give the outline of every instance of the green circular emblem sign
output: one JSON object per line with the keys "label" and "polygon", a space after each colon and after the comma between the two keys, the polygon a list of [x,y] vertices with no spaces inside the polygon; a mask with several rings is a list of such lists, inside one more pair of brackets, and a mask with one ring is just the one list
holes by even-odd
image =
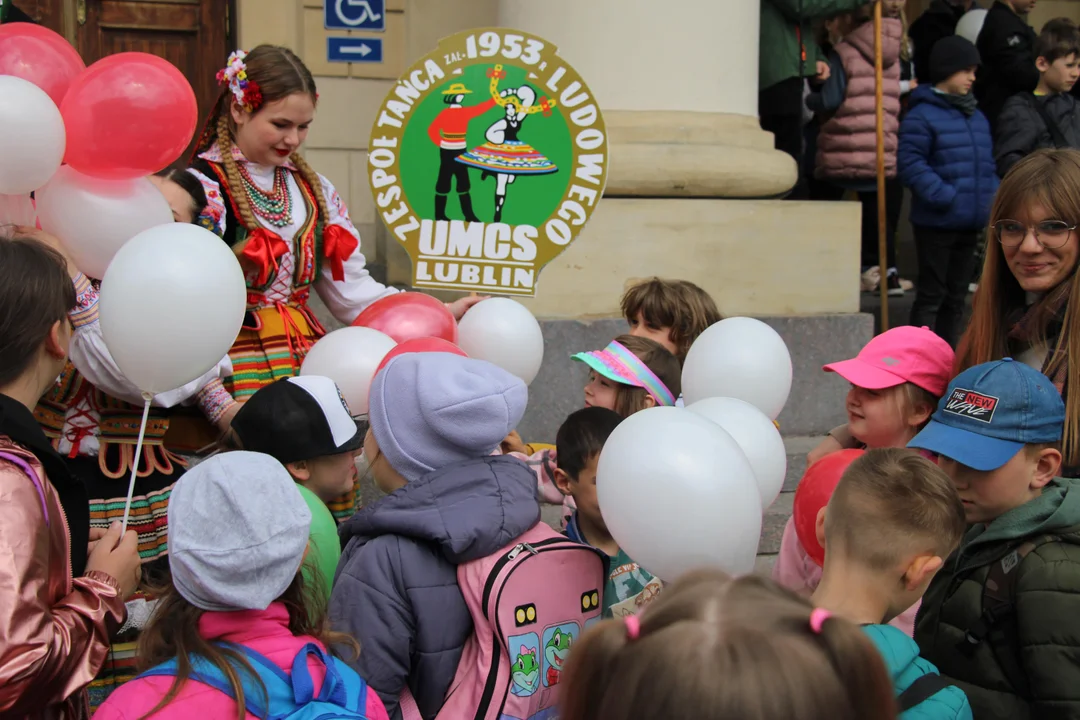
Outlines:
{"label": "green circular emblem sign", "polygon": [[603,196],[608,165],[606,128],[597,102],[578,73],[558,56],[556,46],[528,33],[502,28],[472,30],[444,39],[434,51],[409,68],[383,102],[374,125],[369,146],[370,183],[380,216],[413,260],[413,286],[519,296],[535,295],[538,272],[575,239]]}

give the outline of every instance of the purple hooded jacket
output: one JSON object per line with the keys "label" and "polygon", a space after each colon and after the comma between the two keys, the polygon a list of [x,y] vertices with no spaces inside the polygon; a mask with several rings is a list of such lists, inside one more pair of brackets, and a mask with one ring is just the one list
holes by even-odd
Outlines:
{"label": "purple hooded jacket", "polygon": [[534,526],[540,520],[540,508],[536,498],[536,476],[522,461],[508,456],[494,456],[455,463],[410,483],[359,512],[339,529],[344,548],[329,604],[333,629],[351,634],[362,645],[359,659],[351,664],[381,697],[391,718],[401,718],[399,696],[407,686],[425,720],[435,717],[453,680],[464,645],[474,626],[457,582],[457,565],[492,554]]}

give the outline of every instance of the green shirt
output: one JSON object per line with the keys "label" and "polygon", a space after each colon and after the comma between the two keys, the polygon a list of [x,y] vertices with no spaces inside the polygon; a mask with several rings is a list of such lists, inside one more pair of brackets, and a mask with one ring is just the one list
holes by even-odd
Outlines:
{"label": "green shirt", "polygon": [[307,587],[315,587],[321,596],[321,603],[325,606],[329,598],[335,573],[341,553],[340,543],[337,531],[337,525],[327,506],[313,493],[302,485],[296,484],[310,510],[312,517],[309,549],[303,565],[304,579]]}
{"label": "green shirt", "polygon": [[[655,598],[663,586],[660,580],[642,568],[620,548],[615,556],[608,556],[608,576],[604,586],[603,601],[603,616],[607,618],[614,617],[622,617],[635,614]],[[588,545],[588,541],[580,531],[576,512],[567,524],[567,536],[576,542]]]}

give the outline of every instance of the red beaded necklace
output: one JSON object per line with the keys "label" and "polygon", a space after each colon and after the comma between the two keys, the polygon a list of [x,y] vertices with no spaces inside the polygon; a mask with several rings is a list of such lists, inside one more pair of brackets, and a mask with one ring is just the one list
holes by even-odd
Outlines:
{"label": "red beaded necklace", "polygon": [[243,186],[253,212],[275,227],[281,228],[292,224],[292,199],[287,180],[288,169],[281,167],[275,168],[273,183],[270,193],[262,190],[255,182],[247,170],[245,162],[237,163]]}

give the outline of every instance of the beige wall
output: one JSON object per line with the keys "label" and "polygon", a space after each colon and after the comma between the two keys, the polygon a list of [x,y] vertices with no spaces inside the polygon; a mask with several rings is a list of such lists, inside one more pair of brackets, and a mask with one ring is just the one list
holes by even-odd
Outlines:
{"label": "beige wall", "polygon": [[1080,23],[1080,0],[1040,0],[1026,19],[1038,32],[1048,20],[1059,17],[1067,17]]}
{"label": "beige wall", "polygon": [[[320,98],[318,113],[305,145],[305,155],[315,169],[331,180],[343,198],[362,237],[362,249],[370,262],[409,262],[399,247],[388,247],[384,228],[377,218],[367,179],[367,145],[376,110],[405,66],[434,48],[440,38],[471,27],[495,24],[496,0],[387,0],[386,32],[327,31],[323,27],[323,0],[238,0],[239,43],[245,49],[263,43],[282,44],[296,51],[316,77]],[[384,62],[379,64],[353,63],[331,63],[326,60],[326,37],[332,35],[383,38]]]}

